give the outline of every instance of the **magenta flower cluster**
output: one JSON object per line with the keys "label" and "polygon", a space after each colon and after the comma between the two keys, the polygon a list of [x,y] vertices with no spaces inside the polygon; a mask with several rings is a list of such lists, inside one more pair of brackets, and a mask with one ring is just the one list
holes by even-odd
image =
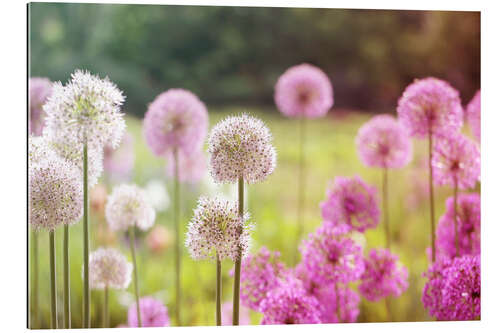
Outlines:
{"label": "magenta flower cluster", "polygon": [[[152,297],[142,297],[139,301],[139,306],[140,310],[142,327],[163,327],[170,326],[170,321],[167,307],[159,300]],[[134,303],[129,307],[128,312],[128,327],[139,327],[138,322],[136,304]]]}
{"label": "magenta flower cluster", "polygon": [[37,136],[41,135],[44,127],[45,117],[45,113],[43,110],[43,104],[45,103],[52,93],[52,82],[47,78],[33,77],[29,79],[29,116],[28,129],[29,133]]}
{"label": "magenta flower cluster", "polygon": [[471,129],[472,133],[478,141],[480,141],[481,133],[481,94],[479,89],[469,103],[466,108],[467,120]]}

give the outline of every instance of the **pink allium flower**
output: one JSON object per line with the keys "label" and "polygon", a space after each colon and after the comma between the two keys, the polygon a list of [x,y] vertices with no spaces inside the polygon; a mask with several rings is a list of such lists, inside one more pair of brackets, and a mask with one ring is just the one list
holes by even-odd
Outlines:
{"label": "pink allium flower", "polygon": [[276,151],[272,144],[272,136],[269,130],[261,120],[251,116],[244,114],[240,116],[231,116],[221,121],[211,130],[208,141],[209,146],[210,160],[209,165],[210,173],[216,183],[236,183],[241,176],[248,183],[254,183],[264,181],[274,171],[276,163]]}
{"label": "pink allium flower", "polygon": [[472,132],[478,141],[480,141],[481,133],[481,105],[480,90],[478,90],[472,99],[466,107],[467,119],[469,123]]}
{"label": "pink allium flower", "polygon": [[117,250],[112,248],[100,248],[90,254],[89,261],[89,284],[92,289],[103,289],[107,287],[115,289],[126,289],[130,283],[133,267],[131,263]]}
{"label": "pink allium flower", "polygon": [[[480,232],[481,216],[480,195],[476,193],[459,194],[457,200],[457,217],[459,246],[461,255],[467,254],[476,255],[480,254]],[[446,201],[446,210],[443,216],[440,218],[436,233],[436,242],[438,255],[453,259],[456,255],[454,220],[454,206],[453,197],[449,197]]]}
{"label": "pink allium flower", "polygon": [[363,232],[367,229],[376,227],[379,223],[380,213],[378,206],[376,194],[376,188],[365,183],[358,175],[352,178],[342,177],[336,177],[333,183],[326,193],[327,198],[320,205],[322,216],[326,224],[330,224],[334,226],[345,224],[351,229]]}
{"label": "pink allium flower", "polygon": [[406,127],[409,131],[410,135],[420,138],[426,138],[429,134],[436,135],[441,135],[456,132],[461,128],[463,121],[463,111],[458,91],[445,81],[430,77],[416,80],[406,88],[398,102],[397,112],[402,125]]}
{"label": "pink allium flower", "polygon": [[216,198],[200,197],[198,201],[198,206],[194,211],[194,215],[188,226],[188,230],[186,236],[185,244],[189,251],[192,258],[196,260],[207,259],[216,259],[216,254],[218,254],[220,260],[228,258],[235,262],[241,253],[243,257],[247,254],[250,244],[250,235],[249,230],[252,226],[246,225],[246,221],[250,218],[248,212],[242,217],[239,216],[237,202],[233,202],[222,198]]}
{"label": "pink allium flower", "polygon": [[29,133],[37,136],[41,135],[44,125],[45,118],[45,114],[43,110],[43,104],[47,101],[48,97],[52,94],[52,82],[47,78],[35,77],[29,78],[29,123],[28,121],[29,129]]}
{"label": "pink allium flower", "polygon": [[114,150],[109,144],[104,147],[104,161],[103,163],[104,169],[110,176],[114,177],[116,176],[121,179],[125,179],[128,177],[134,166],[135,155],[134,152],[134,138],[130,133],[126,132],[120,145]]}
{"label": "pink allium flower", "polygon": [[[205,174],[206,169],[207,165],[206,158],[204,153],[202,149],[188,153],[181,151],[178,152],[178,176],[180,182],[187,182],[193,184],[197,183],[202,179]],[[174,161],[174,154],[170,151],[167,155],[167,160],[166,173],[169,178],[174,178],[174,170],[175,166]]]}
{"label": "pink allium flower", "polygon": [[362,252],[362,248],[351,239],[345,236],[348,231],[348,226],[344,225],[340,225],[336,227],[328,225],[322,225],[317,229],[315,233],[309,234],[308,239],[304,240],[300,249],[302,256],[302,261],[307,269],[311,274],[310,278],[317,283],[321,284],[334,283],[347,283],[359,279],[364,270],[364,265]]}
{"label": "pink allium flower", "polygon": [[289,117],[303,117],[312,118],[321,117],[325,115],[333,105],[333,89],[328,77],[322,70],[317,67],[304,63],[304,64],[293,66],[280,76],[275,86],[275,92],[274,96],[275,102],[280,112]]}
{"label": "pink allium flower", "polygon": [[446,319],[449,316],[442,304],[442,292],[444,285],[444,278],[445,280],[444,271],[451,264],[451,260],[442,257],[440,260],[435,261],[423,275],[428,279],[422,291],[422,302],[424,306],[429,312],[429,314],[437,319],[442,320]]}
{"label": "pink allium flower", "polygon": [[374,117],[360,128],[356,138],[356,142],[358,153],[362,162],[368,167],[391,168],[401,168],[409,163],[412,155],[412,145],[409,137],[405,129],[400,125],[396,119],[389,115],[379,115]]}
{"label": "pink allium flower", "polygon": [[[232,301],[228,301],[222,304],[222,311],[221,322],[223,326],[231,326],[232,324],[233,306],[233,302]],[[250,312],[248,308],[240,305],[239,310],[239,325],[250,325]]]}
{"label": "pink allium flower", "polygon": [[[139,306],[141,315],[141,319],[142,327],[163,327],[170,326],[170,322],[167,307],[160,301],[152,297],[142,297],[139,301]],[[128,327],[138,327],[137,311],[136,302],[129,307],[128,312]]]}
{"label": "pink allium flower", "polygon": [[387,249],[372,249],[367,257],[364,261],[365,265],[365,270],[361,277],[361,283],[359,286],[359,291],[367,300],[375,302],[383,298],[390,296],[399,297],[408,287],[408,270],[400,263],[397,255],[393,254]]}
{"label": "pink allium flower", "polygon": [[205,105],[192,92],[182,89],[170,89],[156,97],[149,107],[144,119],[143,128],[146,141],[153,153],[161,157],[170,150],[176,149],[183,150],[187,153],[200,149],[207,132],[208,122],[208,114]]}
{"label": "pink allium flower", "polygon": [[256,311],[259,311],[259,305],[269,291],[277,287],[280,278],[284,276],[285,272],[285,267],[280,261],[280,253],[277,251],[271,253],[266,247],[262,247],[256,254],[249,255],[242,260],[241,273],[240,299],[242,304]]}
{"label": "pink allium flower", "polygon": [[261,323],[264,325],[273,324],[310,324],[321,323],[320,319],[321,313],[319,309],[320,305],[314,297],[308,295],[302,284],[302,282],[290,275],[283,279],[281,279],[278,286],[267,293],[266,297],[260,304],[260,312],[264,314]]}
{"label": "pink allium flower", "polygon": [[462,134],[458,133],[453,133],[442,137],[435,143],[432,164],[433,172],[436,184],[441,185],[449,185],[453,187],[457,184],[460,189],[466,189],[474,187],[480,175],[480,153],[477,144]]}
{"label": "pink allium flower", "polygon": [[152,252],[157,254],[161,254],[167,248],[172,245],[173,239],[172,233],[164,226],[159,224],[154,226],[151,230],[146,238],[146,243]]}

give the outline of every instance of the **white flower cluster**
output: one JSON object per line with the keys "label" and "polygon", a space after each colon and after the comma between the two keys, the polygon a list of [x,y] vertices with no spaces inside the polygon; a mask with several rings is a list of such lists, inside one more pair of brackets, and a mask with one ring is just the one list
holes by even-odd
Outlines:
{"label": "white flower cluster", "polygon": [[129,285],[131,281],[131,276],[133,268],[132,264],[117,250],[112,248],[100,248],[90,254],[89,259],[89,284],[92,289],[103,289],[107,287],[115,289],[126,289]]}

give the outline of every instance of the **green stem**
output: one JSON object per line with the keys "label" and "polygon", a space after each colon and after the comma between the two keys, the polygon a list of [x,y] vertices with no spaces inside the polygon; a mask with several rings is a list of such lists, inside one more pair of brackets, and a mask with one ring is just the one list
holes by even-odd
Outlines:
{"label": "green stem", "polygon": [[89,203],[88,192],[88,149],[87,144],[84,144],[83,151],[83,193],[84,197],[83,216],[83,255],[84,259],[83,266],[83,279],[84,283],[83,290],[83,303],[84,309],[83,328],[90,328],[90,299],[89,276],[89,220],[88,207]]}
{"label": "green stem", "polygon": [[50,282],[51,304],[51,329],[58,329],[57,320],[57,310],[56,287],[56,272],[55,255],[56,257],[55,250],[55,231],[49,231],[50,246]]}
{"label": "green stem", "polygon": [[64,328],[71,328],[70,303],[70,286],[69,263],[69,225],[64,225],[64,230],[63,253],[64,287]]}
{"label": "green stem", "polygon": [[216,324],[217,326],[221,326],[221,297],[222,289],[221,268],[221,262],[218,253],[215,255],[217,256],[216,263],[217,278],[216,293]]}
{"label": "green stem", "polygon": [[174,210],[175,240],[175,275],[176,302],[175,311],[175,315],[178,327],[182,325],[181,320],[181,315],[180,311],[181,305],[181,287],[180,283],[181,269],[181,263],[180,224],[179,217],[180,219],[180,211],[179,207],[180,201],[179,170],[178,157],[178,153],[177,149],[174,149],[174,206]]}
{"label": "green stem", "polygon": [[138,327],[142,327],[141,314],[140,310],[139,297],[138,276],[137,263],[136,259],[135,246],[135,226],[131,226],[129,230],[129,239],[132,257],[133,262],[134,274],[134,287],[135,291],[136,307],[138,323]]}
{"label": "green stem", "polygon": [[432,164],[433,148],[433,138],[432,133],[429,129],[428,139],[429,145],[428,149],[429,157],[428,163],[429,171],[429,182],[430,204],[430,209],[431,231],[431,238],[432,258],[432,262],[434,262],[436,257],[435,240],[435,229],[434,206],[434,199],[433,176]]}
{"label": "green stem", "polygon": [[391,321],[390,300],[389,296],[385,298],[385,303],[387,315],[387,322],[390,322]]}
{"label": "green stem", "polygon": [[388,171],[387,167],[384,167],[383,170],[383,187],[382,185],[383,199],[384,219],[386,242],[386,246],[390,251],[390,229],[388,199]]}
{"label": "green stem", "polygon": [[458,205],[457,201],[458,193],[458,186],[457,181],[455,178],[453,201],[454,199],[454,223],[455,243],[456,257],[460,257],[459,234],[458,229]]}
{"label": "green stem", "polygon": [[108,328],[109,326],[109,295],[108,286],[106,285],[104,289],[104,297],[103,316],[103,328]]}
{"label": "green stem", "polygon": [[[239,325],[239,303],[240,283],[241,261],[241,247],[239,250],[238,256],[235,263],[234,277],[233,300],[233,325]],[[238,212],[240,217],[243,218],[244,206],[244,182],[243,177],[239,177],[238,182]],[[240,234],[242,231],[240,229]]]}
{"label": "green stem", "polygon": [[39,319],[38,316],[38,279],[39,271],[38,240],[38,236],[37,232],[33,231],[31,232],[32,238],[32,278],[31,303],[32,305],[31,328],[37,328]]}
{"label": "green stem", "polygon": [[[305,162],[304,153],[306,125],[306,118],[302,115],[299,120],[299,162],[298,185],[298,192],[297,215],[297,222],[298,226],[297,237],[297,245],[299,244],[304,228],[304,214],[305,196],[304,198],[305,190]],[[298,260],[298,252],[295,252],[296,258],[295,262],[299,261]]]}

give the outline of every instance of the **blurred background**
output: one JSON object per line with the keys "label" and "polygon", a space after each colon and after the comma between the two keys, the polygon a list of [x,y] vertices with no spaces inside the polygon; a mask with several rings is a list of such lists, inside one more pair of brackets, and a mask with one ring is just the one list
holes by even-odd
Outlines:
{"label": "blurred background", "polygon": [[[296,179],[298,170],[298,122],[282,117],[273,104],[273,87],[279,75],[292,65],[308,61],[326,71],[334,87],[335,105],[326,118],[308,121],[306,149],[307,195],[305,210],[306,233],[314,231],[321,223],[319,204],[324,199],[327,186],[334,177],[359,175],[367,182],[379,187],[382,181],[380,170],[363,167],[357,155],[354,139],[360,126],[376,113],[385,112],[394,114],[398,99],[404,89],[414,78],[434,76],[447,80],[460,91],[464,105],[480,87],[480,13],[467,12],[273,8],[68,4],[32,3],[30,7],[30,76],[41,76],[65,83],[75,68],[87,69],[93,73],[110,77],[127,96],[124,110],[135,157],[132,171],[127,176],[105,173],[91,195],[92,250],[102,246],[114,246],[131,258],[124,235],[109,233],[103,213],[106,196],[117,183],[133,182],[147,188],[156,201],[157,213],[156,228],[140,234],[137,242],[141,294],[154,296],[167,304],[170,313],[174,313],[173,227],[169,198],[172,183],[165,173],[166,161],[154,156],[144,142],[141,122],[148,105],[159,93],[174,87],[186,88],[198,95],[207,105],[211,126],[227,115],[244,111],[263,119],[271,130],[278,153],[278,168],[266,182],[248,187],[247,206],[256,225],[252,238],[254,252],[264,245],[270,249],[280,251],[285,264],[292,268],[297,259]],[[391,318],[396,321],[416,321],[429,320],[420,300],[424,279],[422,275],[428,264],[425,249],[430,243],[426,169],[426,142],[415,141],[413,162],[408,166],[390,173],[390,212],[394,251],[409,270],[409,288],[400,298],[391,300]],[[182,288],[184,292],[183,319],[185,325],[214,325],[215,264],[210,262],[194,262],[184,249]],[[72,327],[81,327],[82,223],[71,226]],[[183,184],[182,218],[185,229],[199,195],[213,195],[222,192],[229,196],[236,195],[233,186],[216,187],[207,174],[198,184]],[[33,327],[49,327],[49,307],[48,234],[40,233],[40,319]],[[128,306],[133,302],[132,285],[127,291],[110,292],[111,327],[126,323]],[[373,303],[362,299],[358,321],[384,321],[386,317],[384,302]],[[102,292],[92,291],[92,327],[101,327]],[[365,251],[384,244],[384,234],[381,226],[366,233]],[[223,301],[230,301],[232,294],[231,262],[223,262]],[[436,196],[436,219],[444,212],[444,201],[453,191],[448,188],[438,188]],[[58,269],[62,277],[62,231],[57,231]],[[260,323],[260,314],[251,312],[251,323]],[[62,305],[62,278],[58,282],[60,301]]]}

